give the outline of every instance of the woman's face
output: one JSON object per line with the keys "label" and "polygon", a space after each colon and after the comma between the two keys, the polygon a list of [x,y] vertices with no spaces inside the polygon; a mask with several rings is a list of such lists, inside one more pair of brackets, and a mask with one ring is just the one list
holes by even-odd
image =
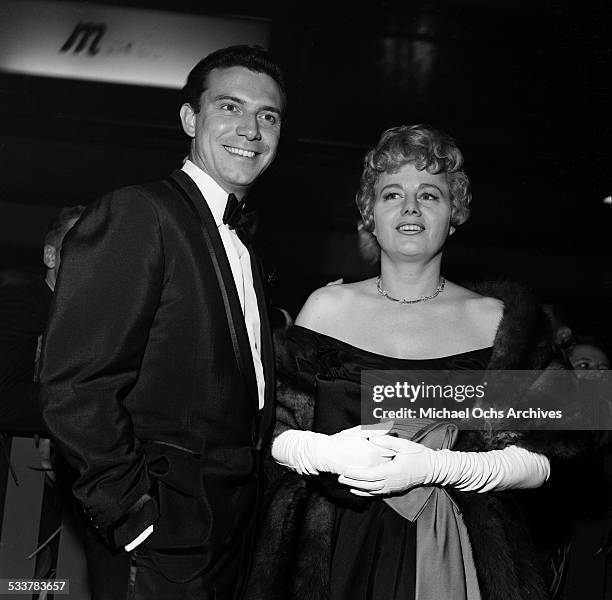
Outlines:
{"label": "woman's face", "polygon": [[384,172],[379,178],[375,186],[374,221],[374,232],[382,251],[388,255],[398,255],[429,258],[440,252],[449,234],[451,213],[451,202],[447,177],[445,173],[432,174],[424,170],[418,170],[413,164],[406,164],[394,173]]}

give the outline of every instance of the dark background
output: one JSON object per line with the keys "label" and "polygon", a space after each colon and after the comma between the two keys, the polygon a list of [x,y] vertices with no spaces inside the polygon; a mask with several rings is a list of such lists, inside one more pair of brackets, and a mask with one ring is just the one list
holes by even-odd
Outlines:
{"label": "dark background", "polygon": [[[284,62],[289,75],[290,109],[278,158],[254,190],[249,202],[259,210],[261,220],[256,242],[269,270],[274,274],[273,301],[295,315],[311,290],[340,276],[350,281],[375,274],[377,268],[364,262],[358,252],[354,201],[364,153],[386,127],[424,121],[451,133],[464,153],[473,188],[473,217],[452,238],[445,253],[445,274],[455,281],[507,277],[524,282],[578,328],[612,339],[610,312],[612,305],[611,207],[601,201],[612,192],[610,122],[612,45],[609,36],[612,12],[607,2],[544,2],[469,0],[369,2],[367,8],[328,2],[287,2],[282,6],[235,2],[225,13],[271,19],[272,48]],[[40,269],[40,248],[46,222],[62,205],[84,204],[115,187],[159,178],[179,165],[189,145],[178,124],[179,91],[0,74],[0,268],[15,266]],[[103,3],[215,15],[201,2],[155,0]]]}

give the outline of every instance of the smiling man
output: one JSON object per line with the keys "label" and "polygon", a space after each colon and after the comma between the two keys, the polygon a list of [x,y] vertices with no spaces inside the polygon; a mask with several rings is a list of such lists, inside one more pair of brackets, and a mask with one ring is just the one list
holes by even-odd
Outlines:
{"label": "smiling man", "polygon": [[240,225],[242,203],[249,189],[276,156],[286,98],[282,71],[260,47],[236,46],[216,51],[199,62],[187,78],[180,118],[192,146],[182,169],[160,182],[117,190],[90,206],[65,243],[50,323],[45,337],[41,377],[43,418],[71,465],[79,472],[73,490],[83,508],[89,565],[95,599],[238,599],[249,569],[259,483],[260,452],[273,417],[273,370],[271,342],[260,277],[249,245],[243,242]]}

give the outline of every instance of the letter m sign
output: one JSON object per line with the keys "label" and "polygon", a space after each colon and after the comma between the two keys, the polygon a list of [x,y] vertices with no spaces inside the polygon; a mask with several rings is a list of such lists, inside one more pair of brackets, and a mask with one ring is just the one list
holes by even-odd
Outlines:
{"label": "letter m sign", "polygon": [[87,53],[93,56],[97,54],[100,49],[98,45],[107,28],[105,24],[101,23],[100,24],[79,22],[74,29],[66,41],[60,49],[60,52],[69,52],[72,48],[74,55],[84,51],[88,44]]}

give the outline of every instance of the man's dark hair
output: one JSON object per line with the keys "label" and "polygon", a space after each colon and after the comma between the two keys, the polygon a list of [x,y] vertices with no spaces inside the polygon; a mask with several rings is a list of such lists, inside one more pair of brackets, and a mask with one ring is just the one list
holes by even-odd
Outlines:
{"label": "man's dark hair", "polygon": [[190,104],[196,114],[200,109],[201,94],[206,90],[208,74],[214,69],[219,68],[244,67],[252,71],[269,75],[278,85],[281,92],[283,104],[282,109],[285,110],[287,99],[285,79],[281,68],[274,60],[268,50],[260,46],[254,45],[236,45],[217,50],[206,56],[192,69],[182,90],[182,102]]}
{"label": "man's dark hair", "polygon": [[84,211],[86,207],[82,205],[67,207],[62,208],[54,218],[49,222],[44,240],[44,245],[50,245],[57,249],[60,248],[64,237],[71,227],[73,220],[78,220]]}

